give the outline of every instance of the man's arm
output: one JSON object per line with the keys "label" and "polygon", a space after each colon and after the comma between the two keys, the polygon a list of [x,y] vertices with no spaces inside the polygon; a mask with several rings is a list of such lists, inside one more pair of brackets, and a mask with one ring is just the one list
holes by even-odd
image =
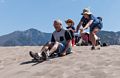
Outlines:
{"label": "man's arm", "polygon": [[65,48],[63,52],[63,55],[66,55],[66,52],[69,47],[71,44],[71,39],[72,39],[70,34],[67,30],[65,33],[66,42],[67,40]]}
{"label": "man's arm", "polygon": [[69,47],[71,44],[69,43],[71,43],[69,39],[66,44],[65,48],[63,52],[63,55],[66,55],[66,52]]}

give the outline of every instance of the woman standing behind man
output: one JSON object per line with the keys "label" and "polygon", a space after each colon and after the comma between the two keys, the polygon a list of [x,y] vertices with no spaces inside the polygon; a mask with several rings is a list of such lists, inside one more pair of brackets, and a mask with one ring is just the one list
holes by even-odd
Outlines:
{"label": "woman standing behind man", "polygon": [[[100,31],[102,28],[103,27],[102,20],[97,18],[98,17],[94,17],[94,16],[90,11],[88,8],[84,8],[86,9],[83,9],[83,13],[80,15],[84,15],[83,16],[80,21],[78,25],[77,26],[76,32],[77,31],[78,33],[79,28],[81,31],[81,32],[85,30],[90,27],[90,40],[92,44],[91,50],[94,50],[97,45],[96,40],[97,42],[98,36],[97,38],[96,33]],[[84,27],[81,29],[80,29],[81,25]]]}

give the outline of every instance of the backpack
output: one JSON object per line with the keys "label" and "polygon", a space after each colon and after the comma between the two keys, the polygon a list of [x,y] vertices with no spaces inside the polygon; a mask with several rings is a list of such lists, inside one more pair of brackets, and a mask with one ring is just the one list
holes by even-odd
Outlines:
{"label": "backpack", "polygon": [[97,20],[98,18],[101,22],[103,19],[102,17],[97,17]]}
{"label": "backpack", "polygon": [[98,21],[99,20],[98,26],[101,30],[103,28],[103,24],[102,19],[103,21],[102,17],[97,17]]}

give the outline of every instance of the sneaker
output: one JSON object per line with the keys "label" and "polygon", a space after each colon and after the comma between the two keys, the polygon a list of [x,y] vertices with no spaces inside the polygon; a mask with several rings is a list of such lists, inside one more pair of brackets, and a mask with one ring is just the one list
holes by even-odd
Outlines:
{"label": "sneaker", "polygon": [[31,51],[30,50],[29,54],[33,59],[37,60],[41,60],[41,57],[37,54],[39,53],[34,53]]}
{"label": "sneaker", "polygon": [[44,52],[44,51],[41,53],[42,57],[43,60],[48,60],[48,56],[47,52]]}
{"label": "sneaker", "polygon": [[95,50],[95,47],[93,46],[92,45],[91,50]]}

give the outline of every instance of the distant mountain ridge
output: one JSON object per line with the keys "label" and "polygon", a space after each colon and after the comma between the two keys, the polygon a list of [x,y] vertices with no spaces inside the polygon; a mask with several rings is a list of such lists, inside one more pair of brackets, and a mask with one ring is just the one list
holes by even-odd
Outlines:
{"label": "distant mountain ridge", "polygon": [[0,46],[31,46],[32,45],[33,46],[38,45],[42,45],[46,43],[46,42],[50,40],[51,36],[51,33],[45,33],[40,31],[36,29],[30,28],[32,29],[29,29],[25,31],[16,31],[12,33],[6,35],[0,36]]}
{"label": "distant mountain ridge", "polygon": [[102,31],[98,33],[98,35],[100,38],[102,43],[107,43],[111,45],[120,45],[120,30],[119,32],[107,31]]}
{"label": "distant mountain ridge", "polygon": [[[32,28],[30,29],[29,29],[25,31],[16,31],[6,35],[0,36],[0,46],[36,46],[45,44],[45,43],[51,39],[51,35],[53,34],[49,33],[42,32],[36,29]],[[102,44],[103,43],[107,43],[111,45],[120,45],[120,32],[105,31],[102,31],[98,33],[98,35],[101,39]]]}

